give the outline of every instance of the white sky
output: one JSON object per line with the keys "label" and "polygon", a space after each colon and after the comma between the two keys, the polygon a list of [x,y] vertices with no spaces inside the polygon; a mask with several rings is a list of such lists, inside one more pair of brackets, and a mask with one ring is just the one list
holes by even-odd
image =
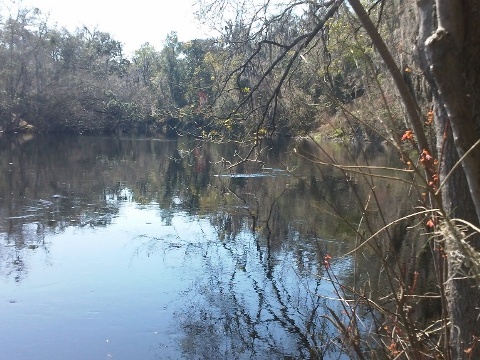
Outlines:
{"label": "white sky", "polygon": [[125,55],[130,55],[144,43],[148,42],[160,50],[168,33],[176,30],[180,41],[185,41],[206,36],[206,30],[201,30],[198,23],[195,19],[193,5],[194,0],[176,0],[170,1],[162,0],[49,0],[23,0],[23,5],[37,7],[45,14],[50,13],[49,21],[50,25],[56,24],[60,27],[64,27],[71,31],[78,27],[85,25],[91,28],[97,27],[98,31],[109,32],[114,39],[121,42],[124,46]]}

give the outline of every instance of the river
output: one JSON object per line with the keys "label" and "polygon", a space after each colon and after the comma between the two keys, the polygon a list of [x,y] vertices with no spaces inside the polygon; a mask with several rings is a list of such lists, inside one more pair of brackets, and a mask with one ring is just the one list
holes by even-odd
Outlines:
{"label": "river", "polygon": [[[257,359],[346,358],[336,340],[336,331],[326,316],[329,308],[340,310],[334,285],[329,279],[327,268],[340,282],[353,283],[356,259],[344,255],[355,246],[354,230],[338,217],[340,213],[353,224],[359,225],[361,216],[356,203],[358,196],[368,199],[367,190],[360,189],[354,175],[346,178],[338,169],[316,165],[298,154],[315,154],[316,159],[322,159],[322,152],[311,142],[288,141],[262,145],[251,159],[231,169],[228,161],[239,161],[248,148],[233,144],[208,144],[182,139],[175,140],[96,137],[35,136],[0,141],[0,359]],[[351,155],[336,144],[322,145],[340,163]],[[370,157],[371,164],[389,164],[393,160],[384,153]],[[386,189],[377,196],[394,196],[392,189]]]}

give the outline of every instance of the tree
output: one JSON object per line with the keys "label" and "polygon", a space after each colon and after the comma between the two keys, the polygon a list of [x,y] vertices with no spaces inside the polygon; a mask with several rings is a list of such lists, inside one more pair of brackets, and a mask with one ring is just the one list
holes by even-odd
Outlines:
{"label": "tree", "polygon": [[7,130],[18,128],[20,120],[31,111],[28,97],[34,95],[40,86],[40,80],[38,76],[41,69],[41,45],[45,32],[44,22],[38,9],[17,9],[16,13],[11,13],[2,21],[3,28],[0,32],[0,59],[2,66],[0,73],[0,82],[3,88],[0,97],[0,109],[4,116],[3,127]]}
{"label": "tree", "polygon": [[[480,80],[480,47],[478,41],[480,30],[477,23],[480,6],[477,2],[459,2],[437,1],[436,12],[437,28],[426,40],[423,50],[426,51],[429,68],[425,69],[427,75],[430,79],[434,95],[434,106],[436,118],[437,151],[444,151],[444,165],[441,169],[440,180],[446,184],[442,196],[446,214],[466,221],[479,228],[480,222],[480,108],[480,92],[477,85]],[[449,256],[449,276],[450,280],[447,284],[452,337],[452,349],[454,358],[461,358],[468,354],[471,358],[480,357],[480,347],[477,342],[480,337],[479,316],[480,303],[479,280],[476,260],[472,255],[468,256],[471,249],[480,250],[480,237],[478,233],[467,240],[463,234],[455,233],[455,229],[447,235],[446,243]],[[430,23],[426,18],[427,14],[423,13],[423,22]],[[459,160],[462,166],[454,169]]]}
{"label": "tree", "polygon": [[143,85],[148,86],[152,86],[152,82],[159,69],[159,64],[160,60],[159,55],[155,48],[148,43],[144,43],[140,48],[141,49],[136,50],[133,58],[133,62],[139,70]]}

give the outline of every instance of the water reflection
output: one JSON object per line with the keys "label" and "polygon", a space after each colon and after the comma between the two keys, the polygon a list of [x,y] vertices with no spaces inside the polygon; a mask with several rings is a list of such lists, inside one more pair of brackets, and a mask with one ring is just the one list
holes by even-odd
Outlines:
{"label": "water reflection", "polygon": [[[37,137],[24,143],[17,141],[0,143],[0,251],[2,286],[0,314],[5,321],[0,330],[11,342],[4,352],[6,358],[27,359],[34,353],[39,358],[51,358],[52,351],[73,358],[204,358],[342,358],[341,348],[334,340],[334,330],[326,318],[326,306],[335,307],[328,299],[332,294],[331,284],[324,279],[324,269],[320,261],[327,252],[337,258],[352,248],[352,230],[337,218],[339,213],[358,224],[361,214],[354,203],[359,196],[366,198],[369,189],[359,189],[354,174],[348,181],[337,169],[317,167],[301,157],[293,155],[294,147],[301,147],[306,153],[315,151],[306,144],[277,144],[272,150],[259,153],[259,161],[243,163],[233,171],[226,168],[224,159],[234,159],[246,149],[230,144],[203,144],[187,141],[75,137]],[[349,281],[353,265],[352,258],[344,258],[332,264]],[[333,147],[329,150],[340,161],[343,154]],[[17,349],[32,338],[36,346]],[[391,188],[389,194],[379,191],[378,196],[392,196]],[[40,295],[43,300],[39,304],[35,299]]]}

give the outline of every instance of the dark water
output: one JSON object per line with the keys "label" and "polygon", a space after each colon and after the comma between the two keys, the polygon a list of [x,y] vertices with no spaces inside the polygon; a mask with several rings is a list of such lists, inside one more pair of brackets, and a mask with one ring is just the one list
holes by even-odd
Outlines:
{"label": "dark water", "polygon": [[[343,211],[352,222],[359,223],[360,215],[355,211],[354,178],[349,181],[333,169],[318,167],[298,155],[300,147],[304,154],[316,152],[311,145],[294,143],[277,144],[272,151],[268,143],[258,155],[258,161],[244,163],[229,171],[226,160],[239,160],[244,149],[234,145],[200,144],[188,141],[78,137],[36,137],[28,140],[0,141],[0,359],[243,359],[344,358],[335,343],[335,330],[325,316],[328,307],[338,309],[331,282],[327,280],[322,259],[327,253],[332,256],[331,268],[342,281],[352,282],[354,259],[341,256],[354,246],[352,232],[331,208]],[[341,161],[345,154],[333,145],[325,144],[335,159]],[[385,157],[378,157],[378,163],[386,163]]]}

